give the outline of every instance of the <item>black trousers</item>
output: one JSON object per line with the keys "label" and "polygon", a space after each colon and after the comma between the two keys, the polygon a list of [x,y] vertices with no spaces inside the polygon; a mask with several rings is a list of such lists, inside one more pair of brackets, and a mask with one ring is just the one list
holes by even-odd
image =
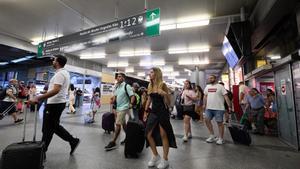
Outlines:
{"label": "black trousers", "polygon": [[44,141],[45,145],[45,152],[46,152],[51,141],[54,133],[58,136],[64,140],[69,142],[69,143],[73,142],[75,138],[62,126],[60,124],[60,118],[62,113],[65,108],[66,103],[61,103],[57,104],[47,104],[45,109],[47,110],[45,112],[44,110],[43,122],[42,133],[43,131],[42,141]]}

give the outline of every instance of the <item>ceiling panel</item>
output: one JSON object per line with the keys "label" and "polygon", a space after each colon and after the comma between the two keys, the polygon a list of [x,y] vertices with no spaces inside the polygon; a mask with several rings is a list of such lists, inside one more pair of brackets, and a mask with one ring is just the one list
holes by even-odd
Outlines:
{"label": "ceiling panel", "polygon": [[[212,17],[211,24],[207,26],[174,30],[162,31],[160,36],[151,38],[146,38],[121,42],[116,42],[83,51],[72,53],[74,55],[80,55],[81,53],[96,52],[104,52],[108,53],[107,59],[98,59],[93,61],[106,65],[109,60],[120,60],[125,58],[118,57],[119,50],[134,49],[152,49],[152,58],[164,58],[167,65],[173,65],[178,70],[182,72],[186,68],[194,70],[196,66],[203,70],[208,69],[222,69],[225,63],[225,59],[221,52],[221,48],[228,21],[232,15],[239,14],[243,5],[249,15],[257,2],[257,0],[179,0],[147,0],[148,9],[161,8],[161,21],[168,21],[166,20],[178,21],[180,18],[204,14],[208,14]],[[119,18],[124,18],[144,11],[144,0],[43,0],[7,0],[5,1],[0,1],[0,33],[8,34],[19,39],[31,42],[32,39],[39,37],[44,33],[47,37],[60,34],[66,35],[74,33],[78,31],[107,23]],[[205,53],[172,55],[168,55],[167,49],[171,47],[179,48],[188,47],[205,44],[210,46],[210,51]],[[191,56],[207,57],[212,61],[209,65],[190,65],[186,66],[178,65],[178,59]],[[139,66],[139,62],[149,57],[133,57],[127,59],[130,65],[135,66],[137,70],[148,69]]]}

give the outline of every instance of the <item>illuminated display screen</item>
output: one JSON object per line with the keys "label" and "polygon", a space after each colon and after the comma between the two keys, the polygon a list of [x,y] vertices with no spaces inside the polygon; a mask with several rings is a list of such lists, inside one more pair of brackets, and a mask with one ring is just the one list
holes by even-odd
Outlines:
{"label": "illuminated display screen", "polygon": [[224,39],[222,48],[222,52],[225,57],[227,61],[227,62],[231,68],[234,68],[238,62],[239,61],[238,57],[228,40],[226,36],[224,36]]}

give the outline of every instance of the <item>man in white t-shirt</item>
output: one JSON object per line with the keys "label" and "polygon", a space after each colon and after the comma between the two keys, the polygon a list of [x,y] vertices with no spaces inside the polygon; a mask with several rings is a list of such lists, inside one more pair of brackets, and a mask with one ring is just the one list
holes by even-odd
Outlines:
{"label": "man in white t-shirt", "polygon": [[[224,99],[225,98],[229,111],[233,110],[232,109],[231,103],[227,95],[227,92],[223,85],[217,83],[215,75],[211,75],[209,78],[209,83],[206,87],[204,91],[203,109],[205,110],[205,119],[206,125],[209,131],[210,135],[208,139],[206,139],[206,142],[211,143],[215,141],[219,145],[224,144],[224,140],[223,138],[224,134],[224,130],[223,117],[225,112]],[[215,121],[217,122],[219,130],[219,135],[218,139],[214,136],[214,132],[213,127],[211,121],[215,116]]]}
{"label": "man in white t-shirt", "polygon": [[42,133],[43,131],[42,141],[46,142],[45,143],[45,147],[44,152],[46,152],[51,141],[54,133],[64,140],[69,142],[71,148],[70,155],[72,155],[75,150],[80,142],[79,138],[74,138],[64,127],[60,125],[60,117],[65,108],[66,104],[66,97],[68,90],[70,82],[70,76],[68,71],[64,67],[67,62],[67,60],[64,56],[60,55],[55,55],[53,62],[53,66],[56,70],[55,75],[51,79],[49,85],[48,90],[45,94],[35,97],[29,101],[33,103],[37,103],[42,100],[47,99],[46,111],[44,111]]}

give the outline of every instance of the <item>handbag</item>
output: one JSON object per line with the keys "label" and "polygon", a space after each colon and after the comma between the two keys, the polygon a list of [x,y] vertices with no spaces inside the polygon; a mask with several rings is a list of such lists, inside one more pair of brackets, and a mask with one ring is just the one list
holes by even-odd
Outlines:
{"label": "handbag", "polygon": [[17,107],[17,110],[22,110],[22,102],[18,102],[17,105],[16,109]]}
{"label": "handbag", "polygon": [[194,112],[195,110],[195,105],[193,104],[191,105],[183,105],[183,111],[186,112]]}
{"label": "handbag", "polygon": [[267,119],[276,119],[277,117],[277,113],[272,111],[273,110],[271,110],[267,108],[265,108],[264,118]]}

